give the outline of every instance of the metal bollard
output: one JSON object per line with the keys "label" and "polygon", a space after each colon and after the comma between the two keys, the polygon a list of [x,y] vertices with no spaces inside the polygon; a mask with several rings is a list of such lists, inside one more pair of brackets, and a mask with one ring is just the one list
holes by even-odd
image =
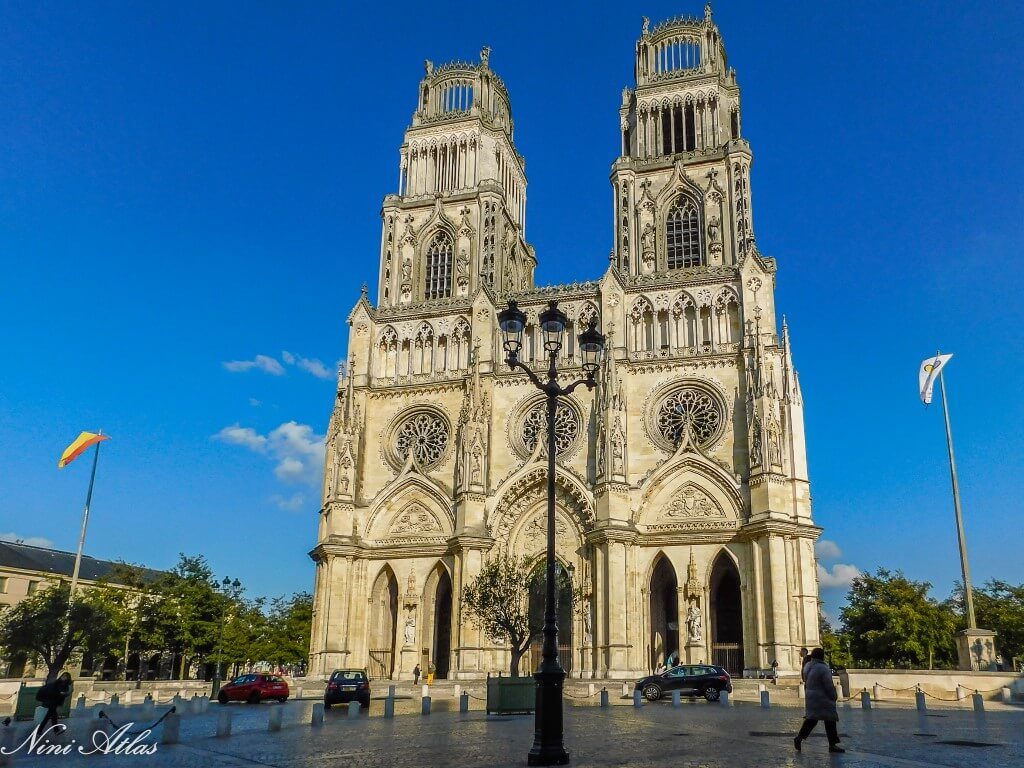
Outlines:
{"label": "metal bollard", "polygon": [[877,683],[873,685],[872,696],[873,701],[880,701],[881,697],[881,691],[880,687]]}
{"label": "metal bollard", "polygon": [[75,709],[73,714],[76,716],[80,716],[85,713],[86,705],[86,699],[84,694],[82,694],[77,698]]}
{"label": "metal bollard", "polygon": [[192,697],[189,703],[189,710],[191,714],[200,714],[202,711],[202,706],[201,701],[199,696],[196,695]]}
{"label": "metal bollard", "polygon": [[219,710],[216,731],[216,737],[228,737],[231,735],[232,723],[232,713],[226,709]]}
{"label": "metal bollard", "polygon": [[605,708],[609,707],[609,697],[608,693],[607,688],[602,688],[600,695],[600,707]]}
{"label": "metal bollard", "polygon": [[151,698],[147,698],[142,705],[142,714],[147,717],[152,715],[154,711],[154,704]]}
{"label": "metal bollard", "polygon": [[180,736],[180,725],[181,717],[176,713],[170,713],[163,719],[163,729],[161,739],[161,743],[166,744],[174,744],[178,743]]}
{"label": "metal bollard", "polygon": [[270,710],[268,725],[268,731],[280,731],[282,726],[283,708],[279,707],[275,707]]}
{"label": "metal bollard", "polygon": [[113,693],[111,697],[110,704],[110,708],[118,707],[120,701],[118,693]]}
{"label": "metal bollard", "polygon": [[1012,703],[1012,690],[1008,687],[1003,686],[1000,691],[1002,703],[1007,704]]}
{"label": "metal bollard", "polygon": [[872,710],[872,701],[869,692],[865,688],[860,694],[862,709],[867,710]]}
{"label": "metal bollard", "polygon": [[431,697],[428,695],[422,697],[421,702],[421,715],[429,715],[431,710]]}
{"label": "metal bollard", "polygon": [[984,713],[985,709],[984,698],[980,693],[976,692],[972,695],[973,707],[974,711],[978,713]]}
{"label": "metal bollard", "polygon": [[677,708],[681,707],[681,692],[678,690],[673,690],[672,693],[672,703],[673,707]]}
{"label": "metal bollard", "polygon": [[324,719],[324,705],[321,701],[313,705],[311,719],[311,723],[312,727],[319,727],[323,725]]}
{"label": "metal bollard", "polygon": [[797,690],[798,694],[798,699],[802,700],[806,698],[806,693],[805,684],[801,682],[798,686]]}
{"label": "metal bollard", "polygon": [[638,688],[633,691],[633,705],[635,708],[639,708],[643,706],[643,697],[641,692]]}
{"label": "metal bollard", "polygon": [[429,691],[429,685],[425,684],[421,686],[421,697],[428,698],[430,694]]}
{"label": "metal bollard", "polygon": [[630,694],[629,686],[626,682],[622,682],[622,697],[628,697]]}
{"label": "metal bollard", "polygon": [[595,694],[596,690],[595,684],[589,682],[588,687],[588,696],[592,698]]}
{"label": "metal bollard", "polygon": [[760,693],[760,705],[762,709],[770,709],[770,693],[767,689],[763,689]]}
{"label": "metal bollard", "polygon": [[394,698],[396,695],[396,686],[394,685],[389,685],[388,688],[388,697]]}
{"label": "metal bollard", "polygon": [[348,719],[353,720],[358,718],[360,713],[360,706],[359,702],[353,702],[355,701],[349,703],[348,708]]}
{"label": "metal bollard", "polygon": [[385,698],[384,705],[384,709],[383,718],[394,718],[394,709],[395,699],[393,695],[389,695],[389,696]]}
{"label": "metal bollard", "polygon": [[461,695],[461,685],[457,684],[454,687],[454,692],[453,694],[454,698],[459,699]]}
{"label": "metal bollard", "polygon": [[955,692],[957,701],[961,701],[967,697],[967,692],[965,688],[961,685],[957,683]]}
{"label": "metal bollard", "polygon": [[721,691],[719,701],[721,706],[728,708],[732,706],[730,700],[730,695],[728,691]]}
{"label": "metal bollard", "polygon": [[923,712],[927,711],[927,705],[925,695],[922,690],[918,689],[915,693],[916,705],[917,710]]}
{"label": "metal bollard", "polygon": [[468,692],[461,692],[459,699],[459,709],[460,713],[469,713],[469,696]]}

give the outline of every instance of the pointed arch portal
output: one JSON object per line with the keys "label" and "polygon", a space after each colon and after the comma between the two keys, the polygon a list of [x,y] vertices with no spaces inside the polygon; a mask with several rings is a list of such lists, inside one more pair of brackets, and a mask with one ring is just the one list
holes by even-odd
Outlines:
{"label": "pointed arch portal", "polygon": [[[573,639],[573,612],[571,580],[564,566],[556,562],[557,597],[558,658],[565,672],[571,674],[573,667],[572,643]],[[543,627],[544,619],[546,580],[545,562],[543,557],[533,572],[530,582],[529,609],[530,625]],[[533,671],[538,668],[542,659],[543,635],[533,639],[530,650],[530,659]]]}
{"label": "pointed arch portal", "polygon": [[710,578],[710,591],[712,658],[714,664],[724,667],[731,674],[737,675],[742,674],[744,661],[743,656],[743,630],[741,590],[739,573],[732,559],[723,553],[717,557]]}
{"label": "pointed arch portal", "polygon": [[679,644],[678,591],[678,583],[675,571],[667,557],[659,554],[657,563],[652,573],[649,592],[650,602],[650,626],[649,663],[652,670],[665,662],[675,652],[678,658]]}
{"label": "pointed arch portal", "polygon": [[389,678],[393,676],[395,660],[395,644],[398,614],[398,584],[394,573],[389,566],[385,566],[376,578],[371,594],[370,611],[369,673],[371,678]]}

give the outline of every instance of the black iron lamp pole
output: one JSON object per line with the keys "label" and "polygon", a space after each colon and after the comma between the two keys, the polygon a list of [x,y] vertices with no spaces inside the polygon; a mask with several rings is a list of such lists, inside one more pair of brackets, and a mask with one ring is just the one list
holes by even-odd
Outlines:
{"label": "black iron lamp pole", "polygon": [[537,388],[545,393],[547,401],[547,533],[545,610],[543,634],[542,661],[535,675],[536,682],[535,740],[527,758],[528,765],[565,765],[570,759],[563,742],[563,684],[566,674],[558,658],[558,633],[556,609],[555,507],[556,440],[555,427],[558,398],[566,396],[582,384],[593,389],[605,338],[596,328],[596,319],[577,337],[586,377],[562,388],[558,383],[556,361],[568,319],[553,300],[539,316],[544,350],[548,358],[547,381],[542,381],[531,368],[518,360],[527,318],[514,301],[509,301],[508,307],[498,315],[506,361],[510,368],[521,368]]}

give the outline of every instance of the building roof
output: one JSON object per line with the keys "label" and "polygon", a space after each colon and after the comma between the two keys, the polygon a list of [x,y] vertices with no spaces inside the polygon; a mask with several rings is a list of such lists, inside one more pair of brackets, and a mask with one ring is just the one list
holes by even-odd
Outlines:
{"label": "building roof", "polygon": [[[16,542],[0,541],[0,568],[8,568],[33,571],[70,578],[74,570],[75,553],[30,545]],[[79,574],[80,579],[88,581],[96,581],[109,576],[117,566],[128,564],[94,558],[83,554]],[[155,580],[163,572],[145,568],[137,567],[145,581]],[[115,584],[117,579],[112,579]]]}

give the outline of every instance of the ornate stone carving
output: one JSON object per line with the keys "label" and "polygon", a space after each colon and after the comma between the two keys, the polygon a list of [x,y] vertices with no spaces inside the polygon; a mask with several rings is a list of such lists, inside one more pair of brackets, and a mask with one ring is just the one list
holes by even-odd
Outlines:
{"label": "ornate stone carving", "polygon": [[[574,446],[580,434],[581,428],[579,417],[574,408],[563,402],[559,402],[555,415],[555,433],[556,455],[561,455]],[[521,439],[525,448],[532,453],[537,444],[537,440],[547,440],[547,402],[542,400],[527,412],[521,427]]]}
{"label": "ornate stone carving", "polygon": [[389,526],[387,535],[392,536],[415,535],[421,534],[432,535],[442,532],[442,530],[435,517],[420,504],[415,503],[396,516]]}
{"label": "ornate stone carving", "polygon": [[412,453],[417,465],[423,468],[429,468],[439,463],[444,454],[448,444],[449,434],[447,424],[438,416],[425,412],[421,412],[412,416],[403,423],[395,435],[395,454],[404,460]]}
{"label": "ornate stone carving", "polygon": [[702,642],[702,617],[700,609],[695,602],[692,602],[689,607],[686,618],[686,622],[688,638],[688,642],[693,643],[698,643]]}
{"label": "ornate stone carving", "polygon": [[681,490],[676,493],[663,513],[663,518],[667,519],[710,518],[724,518],[725,514],[718,503],[702,489],[693,483],[687,483]]}
{"label": "ornate stone carving", "polygon": [[674,446],[681,440],[684,424],[688,424],[696,444],[702,447],[711,443],[717,438],[724,425],[724,408],[708,390],[694,386],[683,386],[669,393],[658,405],[656,411],[657,432],[663,445]]}

